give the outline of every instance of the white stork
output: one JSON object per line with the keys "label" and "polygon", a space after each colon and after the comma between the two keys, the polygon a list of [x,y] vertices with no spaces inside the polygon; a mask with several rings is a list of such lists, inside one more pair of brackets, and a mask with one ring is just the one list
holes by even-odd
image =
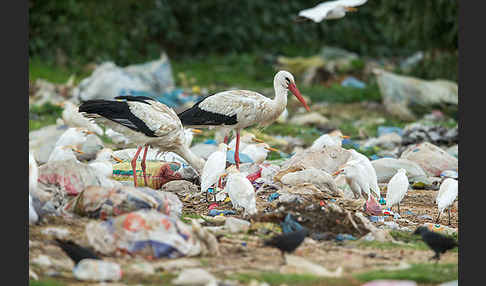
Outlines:
{"label": "white stork", "polygon": [[398,214],[400,214],[400,203],[408,190],[409,184],[408,179],[406,175],[406,169],[400,168],[394,176],[390,180],[387,185],[386,204],[387,208],[391,207],[396,204],[398,205]]}
{"label": "white stork", "polygon": [[239,168],[239,160],[240,130],[247,127],[257,124],[260,126],[267,126],[274,122],[286,108],[288,90],[290,90],[304,106],[308,112],[310,109],[297,88],[292,74],[286,71],[278,71],[274,78],[274,84],[275,96],[273,100],[253,91],[243,90],[236,90],[224,91],[204,98],[188,109],[178,115],[183,125],[190,127],[199,127],[208,128],[212,126],[217,126],[232,129],[236,134],[235,160],[237,168]]}
{"label": "white stork", "polygon": [[172,109],[161,103],[149,97],[137,96],[118,96],[119,101],[103,100],[90,100],[85,102],[79,107],[79,111],[83,113],[87,117],[92,118],[96,121],[122,134],[132,142],[139,146],[131,162],[134,180],[134,185],[137,186],[136,171],[136,161],[144,145],[145,147],[141,165],[145,183],[147,186],[146,165],[145,161],[148,147],[158,148],[160,152],[165,151],[171,151],[181,156],[201,174],[205,161],[190,151],[186,144],[186,139],[183,126],[177,115]]}
{"label": "white stork", "polygon": [[437,223],[439,222],[439,218],[442,212],[446,209],[448,210],[449,220],[449,225],[451,224],[450,219],[450,209],[458,194],[458,181],[454,179],[450,178],[446,178],[442,183],[438,192],[436,199],[436,203],[438,207],[439,213],[437,217],[436,222]]}
{"label": "white stork", "polygon": [[302,17],[310,19],[317,23],[318,23],[325,19],[327,20],[343,18],[346,14],[346,12],[354,12],[358,9],[353,7],[358,6],[365,4],[368,0],[337,0],[335,1],[330,1],[324,2],[312,8],[301,10],[298,15]]}

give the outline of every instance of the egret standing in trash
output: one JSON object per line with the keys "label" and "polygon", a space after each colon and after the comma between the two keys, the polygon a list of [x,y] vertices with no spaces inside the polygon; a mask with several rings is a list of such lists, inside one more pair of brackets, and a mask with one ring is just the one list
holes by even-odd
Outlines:
{"label": "egret standing in trash", "polygon": [[188,109],[178,115],[183,125],[189,127],[207,127],[216,126],[233,129],[236,134],[235,161],[237,168],[239,168],[240,133],[241,129],[257,124],[261,126],[267,126],[274,122],[286,108],[288,91],[290,90],[304,106],[308,112],[310,109],[297,88],[292,74],[286,71],[279,71],[274,78],[274,84],[275,96],[273,100],[266,97],[256,92],[247,90],[236,90],[224,91],[204,98]]}
{"label": "egret standing in trash", "polygon": [[260,143],[256,144],[249,144],[244,148],[242,149],[242,153],[246,154],[252,159],[254,163],[262,163],[266,159],[268,154],[270,151],[279,152],[279,150],[275,148],[270,147],[268,144],[264,143]]}
{"label": "egret standing in trash", "polygon": [[346,164],[333,174],[335,176],[342,173],[345,177],[347,183],[351,189],[354,195],[355,199],[362,197],[365,193],[369,200],[370,196],[370,186],[367,179],[365,175],[365,170],[362,164],[359,160],[350,160]]}
{"label": "egret standing in trash", "polygon": [[450,226],[451,222],[450,209],[456,198],[458,194],[458,181],[454,179],[450,178],[446,178],[442,183],[439,189],[436,199],[436,203],[438,207],[439,213],[436,220],[436,223],[439,223],[439,219],[442,212],[446,209],[448,210],[449,219],[448,223]]}
{"label": "egret standing in trash", "polygon": [[312,8],[301,10],[298,15],[305,18],[310,19],[317,23],[318,23],[325,19],[327,20],[343,18],[347,12],[354,12],[358,10],[354,6],[359,6],[365,4],[368,0],[337,0],[335,1],[330,1],[324,2]]}
{"label": "egret standing in trash", "polygon": [[145,146],[141,164],[145,185],[148,185],[148,180],[146,174],[146,154],[149,146],[159,149],[160,152],[169,151],[176,153],[182,157],[201,174],[201,172],[205,162],[191,151],[187,146],[183,127],[177,115],[172,109],[161,103],[149,97],[136,96],[117,96],[118,101],[104,100],[90,100],[85,102],[79,107],[79,111],[83,113],[86,117],[91,118],[103,125],[112,129],[117,132],[121,133],[131,141],[138,145],[137,151],[134,156],[131,162],[133,172],[134,184],[137,187],[136,163],[143,146]]}
{"label": "egret standing in trash", "polygon": [[320,150],[326,147],[338,146],[341,147],[342,145],[342,139],[346,139],[350,137],[342,134],[340,130],[335,130],[331,132],[323,135],[322,135],[314,141],[310,149],[315,150]]}
{"label": "egret standing in trash", "polygon": [[112,177],[113,173],[113,166],[109,159],[111,159],[115,160],[117,162],[122,162],[124,161],[117,157],[113,154],[113,150],[109,148],[103,148],[102,150],[98,151],[98,152],[94,161],[89,163],[88,165],[96,170],[98,174],[101,174],[106,177]]}
{"label": "egret standing in trash", "polygon": [[220,143],[217,151],[213,152],[207,159],[202,171],[201,176],[201,191],[206,193],[206,200],[207,198],[207,189],[220,181],[220,177],[225,173],[226,167],[226,156],[228,146],[224,143]]}
{"label": "egret standing in trash", "polygon": [[381,196],[380,189],[378,185],[378,182],[375,168],[373,166],[368,158],[364,155],[360,153],[353,149],[349,149],[351,150],[347,150],[351,153],[351,159],[354,160],[359,160],[362,164],[362,165],[365,170],[366,174],[365,176],[372,191],[372,195],[378,200],[379,200]]}
{"label": "egret standing in trash", "polygon": [[387,185],[386,203],[386,207],[389,208],[396,204],[398,205],[398,212],[400,215],[400,203],[403,199],[408,189],[409,185],[408,179],[406,175],[406,169],[400,168],[394,176],[390,180]]}

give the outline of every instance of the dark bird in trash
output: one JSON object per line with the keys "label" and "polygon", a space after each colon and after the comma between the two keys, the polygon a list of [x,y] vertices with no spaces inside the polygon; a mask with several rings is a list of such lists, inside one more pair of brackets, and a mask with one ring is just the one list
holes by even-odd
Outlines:
{"label": "dark bird in trash", "polygon": [[437,261],[440,259],[440,255],[444,253],[449,250],[459,246],[456,240],[454,239],[433,231],[430,231],[427,227],[421,226],[416,229],[414,233],[421,235],[422,239],[428,246],[430,248],[435,252],[435,255],[429,259],[436,259]]}
{"label": "dark bird in trash", "polygon": [[93,251],[87,248],[78,245],[72,241],[70,240],[66,240],[56,239],[56,242],[59,247],[73,260],[75,264],[77,264],[82,260],[87,258],[92,259],[96,259],[101,260]]}
{"label": "dark bird in trash", "polygon": [[285,261],[285,252],[291,253],[303,242],[305,238],[309,233],[308,228],[302,227],[301,229],[279,235],[273,237],[268,240],[264,241],[264,245],[273,247],[278,248],[281,252],[282,256]]}

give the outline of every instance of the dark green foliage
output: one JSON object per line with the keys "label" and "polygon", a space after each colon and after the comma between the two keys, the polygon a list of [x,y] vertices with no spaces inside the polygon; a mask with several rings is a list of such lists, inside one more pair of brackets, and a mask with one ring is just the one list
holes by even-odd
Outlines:
{"label": "dark green foliage", "polygon": [[215,53],[261,51],[269,53],[278,53],[306,55],[317,53],[322,44],[333,45],[365,55],[378,56],[407,55],[417,50],[457,51],[457,0],[421,0],[399,1],[378,0],[370,1],[343,19],[327,21],[317,24],[310,22],[293,22],[299,10],[311,7],[320,2],[314,0],[280,1],[238,0],[233,1],[215,0],[192,1],[188,0],[171,1],[165,0],[122,0],[118,1],[70,0],[61,1],[47,0],[29,0],[29,56],[40,56],[64,63],[112,60],[121,65],[147,60],[158,56],[161,46],[173,56]]}

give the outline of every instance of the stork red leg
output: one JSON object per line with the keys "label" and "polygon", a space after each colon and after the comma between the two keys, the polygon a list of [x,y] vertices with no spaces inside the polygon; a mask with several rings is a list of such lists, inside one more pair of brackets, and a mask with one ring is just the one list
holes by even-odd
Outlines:
{"label": "stork red leg", "polygon": [[139,155],[142,149],[142,146],[139,146],[136,153],[135,154],[131,162],[132,169],[133,173],[134,182],[134,186],[137,187],[137,183],[136,168],[136,162]]}
{"label": "stork red leg", "polygon": [[148,145],[146,145],[144,151],[143,157],[141,162],[141,166],[143,173],[144,180],[145,186],[148,186],[148,181],[146,173],[146,159],[148,147]]}
{"label": "stork red leg", "polygon": [[240,138],[240,134],[239,130],[236,130],[236,141],[235,154],[234,158],[236,165],[236,166],[239,171],[239,162],[240,164],[239,155],[239,150]]}

